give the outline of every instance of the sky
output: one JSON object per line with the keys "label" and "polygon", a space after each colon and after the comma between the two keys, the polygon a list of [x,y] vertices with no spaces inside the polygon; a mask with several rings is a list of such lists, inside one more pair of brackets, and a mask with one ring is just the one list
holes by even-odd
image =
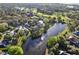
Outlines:
{"label": "sky", "polygon": [[63,3],[67,4],[74,3],[76,4],[77,3],[78,5],[79,1],[79,0],[0,0],[0,3]]}

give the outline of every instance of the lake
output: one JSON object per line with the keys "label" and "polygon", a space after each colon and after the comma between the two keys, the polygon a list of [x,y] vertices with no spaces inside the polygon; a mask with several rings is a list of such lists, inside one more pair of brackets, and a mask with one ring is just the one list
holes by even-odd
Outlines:
{"label": "lake", "polygon": [[59,23],[55,23],[52,27],[48,29],[46,34],[44,34],[40,37],[35,39],[30,39],[32,38],[27,39],[27,40],[24,44],[23,46],[24,54],[29,55],[44,55],[45,53],[46,46],[47,38],[51,36],[56,36],[57,35],[64,30],[67,26],[66,24]]}

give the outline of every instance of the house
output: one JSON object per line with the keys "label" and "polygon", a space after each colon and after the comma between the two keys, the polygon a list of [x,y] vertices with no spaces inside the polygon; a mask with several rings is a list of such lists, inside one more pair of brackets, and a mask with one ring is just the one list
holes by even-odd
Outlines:
{"label": "house", "polygon": [[8,39],[4,39],[2,42],[2,44],[6,45],[10,44],[10,40]]}
{"label": "house", "polygon": [[26,22],[24,26],[27,28],[29,28],[31,26],[27,23]]}
{"label": "house", "polygon": [[2,49],[6,48],[5,44],[4,44],[0,42],[0,49]]}
{"label": "house", "polygon": [[77,46],[75,47],[79,47],[79,40],[72,39],[71,41],[70,39],[70,42],[71,44]]}
{"label": "house", "polygon": [[1,51],[0,50],[0,55],[10,55],[8,53]]}
{"label": "house", "polygon": [[34,15],[30,12],[26,12],[28,13],[26,14],[28,17],[32,17]]}
{"label": "house", "polygon": [[44,22],[42,21],[44,20],[39,20],[37,23],[37,25],[41,27],[45,26]]}
{"label": "house", "polygon": [[16,45],[18,41],[19,40],[13,39],[15,40],[11,40],[11,44],[14,45]]}
{"label": "house", "polygon": [[9,33],[12,35],[14,35],[15,34],[14,30]]}
{"label": "house", "polygon": [[7,25],[15,26],[15,27],[20,25],[20,22],[19,24],[18,19],[8,19],[8,21],[5,21],[9,24]]}
{"label": "house", "polygon": [[74,34],[78,36],[79,36],[79,31],[77,31],[72,34]]}
{"label": "house", "polygon": [[70,36],[68,39],[71,45],[76,45],[74,46],[79,47],[79,41],[77,37],[75,36]]}

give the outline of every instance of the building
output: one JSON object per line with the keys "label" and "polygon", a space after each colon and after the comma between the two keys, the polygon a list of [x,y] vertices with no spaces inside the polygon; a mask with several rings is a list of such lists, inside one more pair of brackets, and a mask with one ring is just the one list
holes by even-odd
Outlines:
{"label": "building", "polygon": [[69,38],[68,39],[71,45],[76,45],[74,46],[79,47],[79,40],[76,36],[72,35],[74,36],[69,36]]}
{"label": "building", "polygon": [[5,48],[6,48],[5,44],[4,44],[0,42],[0,48],[1,50]]}
{"label": "building", "polygon": [[39,20],[37,23],[38,26],[42,27],[46,26],[45,25],[43,21],[44,20]]}

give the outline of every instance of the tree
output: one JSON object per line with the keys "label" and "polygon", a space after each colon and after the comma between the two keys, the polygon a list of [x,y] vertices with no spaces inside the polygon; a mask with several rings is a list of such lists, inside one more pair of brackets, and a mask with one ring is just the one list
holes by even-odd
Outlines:
{"label": "tree", "polygon": [[59,41],[59,37],[57,36],[53,36],[48,38],[48,42],[47,43],[48,47],[52,47],[53,46]]}
{"label": "tree", "polygon": [[10,34],[6,34],[5,36],[4,34],[4,39],[10,39],[11,41],[12,37]]}
{"label": "tree", "polygon": [[59,48],[61,49],[65,49],[66,51],[67,46],[69,43],[65,38],[61,36],[60,38],[59,36],[60,39],[58,43],[59,43]]}
{"label": "tree", "polygon": [[18,41],[17,45],[20,46],[24,43],[23,42],[28,38],[26,36],[22,36],[18,38]]}
{"label": "tree", "polygon": [[1,39],[3,34],[1,32],[0,35],[0,39]]}
{"label": "tree", "polygon": [[68,53],[79,55],[79,48],[71,45],[68,45],[67,48],[68,49],[67,52],[70,52]]}
{"label": "tree", "polygon": [[41,36],[44,32],[44,28],[40,28],[36,27],[38,28],[32,28],[31,33],[31,37],[33,38],[37,38]]}
{"label": "tree", "polygon": [[23,49],[21,47],[17,46],[10,46],[8,49],[8,53],[11,55],[22,55],[23,53]]}
{"label": "tree", "polygon": [[6,23],[0,23],[0,32],[2,32],[8,29],[8,24]]}
{"label": "tree", "polygon": [[57,44],[59,43],[55,44],[55,46],[49,49],[50,53],[49,51],[50,55],[52,51],[53,54],[58,55],[59,53],[59,48],[58,50],[59,44]]}
{"label": "tree", "polygon": [[16,37],[19,37],[25,35],[25,31],[23,30],[18,30],[18,33],[17,31]]}

